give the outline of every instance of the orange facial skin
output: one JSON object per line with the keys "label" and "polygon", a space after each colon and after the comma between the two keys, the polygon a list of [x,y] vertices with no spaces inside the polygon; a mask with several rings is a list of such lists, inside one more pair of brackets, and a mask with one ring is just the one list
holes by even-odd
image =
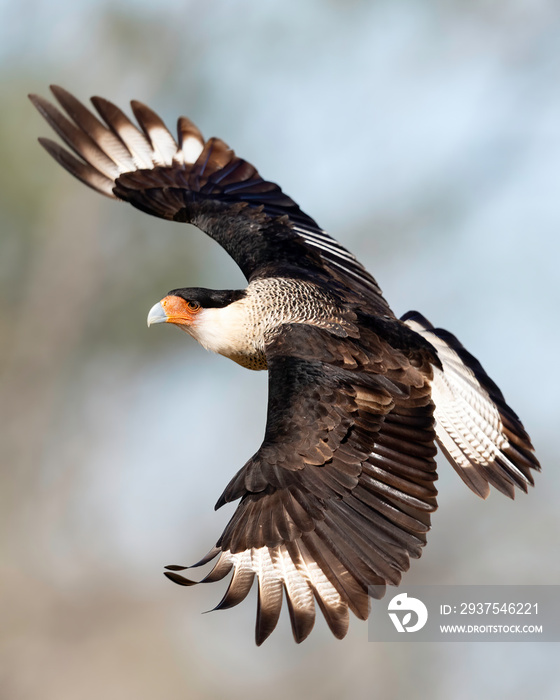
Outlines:
{"label": "orange facial skin", "polygon": [[196,302],[187,301],[180,297],[172,295],[169,295],[162,299],[160,303],[167,317],[166,322],[178,325],[191,325],[195,320],[197,315],[201,310],[201,306]]}

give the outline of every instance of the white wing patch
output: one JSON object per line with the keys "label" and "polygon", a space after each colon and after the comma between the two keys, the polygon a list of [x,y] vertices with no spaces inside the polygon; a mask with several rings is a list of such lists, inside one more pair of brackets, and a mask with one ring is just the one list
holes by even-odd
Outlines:
{"label": "white wing patch", "polygon": [[[228,550],[222,552],[216,566],[220,565],[221,560],[227,560],[234,567],[234,578],[257,575],[259,586],[259,605],[261,609],[277,605],[279,614],[282,597],[281,588],[285,589],[289,605],[300,611],[306,610],[306,615],[310,621],[314,619],[314,594],[324,605],[338,610],[346,606],[338,592],[315,561],[306,562],[303,557],[299,558],[296,565],[285,544],[272,548],[266,547],[256,548],[233,554]],[[226,599],[232,587],[233,581],[226,595]]]}
{"label": "white wing patch", "polygon": [[74,121],[69,120],[61,111],[39,96],[31,95],[31,100],[55,131],[80,158],[75,156],[50,139],[39,139],[47,151],[70,172],[87,185],[103,194],[114,198],[113,189],[116,180],[120,175],[138,170],[150,170],[157,167],[168,167],[176,163],[193,164],[204,148],[204,140],[198,128],[189,120],[183,117],[178,122],[178,143],[161,119],[149,108],[137,101],[130,102],[141,129],[137,127],[119,108],[103,98],[92,98],[92,102],[105,123],[61,87],[53,86],[52,91],[57,99]]}
{"label": "white wing patch", "polygon": [[191,164],[196,162],[201,153],[203,149],[203,143],[199,142],[194,136],[190,136],[182,143],[182,150],[185,163]]}
{"label": "white wing patch", "polygon": [[188,164],[194,164],[200,155],[204,147],[204,139],[200,131],[192,121],[185,117],[180,117],[178,121],[178,128],[179,148],[180,162]]}
{"label": "white wing patch", "polygon": [[159,126],[152,126],[149,132],[149,136],[153,147],[153,162],[165,166],[171,166],[178,150],[177,144],[175,140],[171,135],[167,128]]}
{"label": "white wing patch", "polygon": [[[261,644],[275,628],[280,615],[284,591],[290,612],[293,632],[297,642],[305,639],[312,630],[315,619],[315,599],[323,611],[328,622],[337,637],[342,638],[346,632],[349,620],[347,604],[319,566],[309,554],[301,541],[296,541],[274,547],[253,548],[237,553],[227,550],[219,552],[218,558],[210,573],[199,583],[214,582],[223,578],[233,569],[233,574],[226,593],[215,609],[229,608],[244,600],[252,586],[255,576],[258,582],[257,644]],[[174,572],[188,568],[174,566],[165,574],[175,582],[184,585],[197,583]],[[218,553],[216,548],[201,563],[206,563]]]}

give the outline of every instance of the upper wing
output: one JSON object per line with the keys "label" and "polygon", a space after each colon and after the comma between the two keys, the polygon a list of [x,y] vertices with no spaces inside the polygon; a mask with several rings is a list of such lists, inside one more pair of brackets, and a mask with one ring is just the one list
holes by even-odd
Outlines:
{"label": "upper wing", "polygon": [[193,223],[211,236],[232,256],[248,279],[265,276],[328,276],[330,281],[337,280],[379,311],[392,315],[374,279],[353,256],[324,231],[289,197],[275,184],[264,180],[253,166],[236,156],[222,140],[214,138],[205,141],[196,126],[184,117],[179,118],[177,142],[157,115],[143,104],[134,101],[130,104],[140,127],[133,124],[119,108],[102,98],[94,97],[92,101],[103,122],[63,88],[52,86],[52,91],[70,119],[49,102],[36,95],[30,95],[30,99],[50,125],[79,158],[49,139],[39,139],[43,146],[64,168],[87,185],[107,196],[127,201],[143,211],[165,219]]}
{"label": "upper wing", "polygon": [[[362,328],[360,339],[336,338],[324,330],[306,325],[285,326],[266,351],[269,370],[269,400],[266,433],[261,447],[230,483],[216,506],[241,498],[240,504],[216,546],[202,562],[219,555],[217,562],[205,581],[221,580],[233,567],[233,577],[219,608],[234,606],[246,597],[256,575],[258,582],[257,643],[261,644],[276,626],[285,590],[295,641],[306,639],[314,624],[316,600],[334,634],[341,639],[348,629],[348,608],[363,620],[369,613],[368,595],[382,597],[386,583],[399,584],[401,572],[408,569],[410,557],[419,557],[436,503],[433,414],[430,392],[431,367],[421,355],[396,350],[370,330]],[[185,586],[194,583],[176,572],[186,568],[173,566],[167,577]]]}
{"label": "upper wing", "polygon": [[479,362],[462,345],[455,336],[441,328],[436,328],[419,313],[412,311],[401,317],[406,324],[432,344],[441,363],[441,367],[434,367],[432,397],[435,405],[436,433],[438,444],[465,483],[478,495],[485,498],[489,495],[491,485],[513,499],[516,486],[526,492],[529,485],[533,484],[532,470],[541,470],[530,439],[517,415],[507,404],[501,391],[487,374]]}

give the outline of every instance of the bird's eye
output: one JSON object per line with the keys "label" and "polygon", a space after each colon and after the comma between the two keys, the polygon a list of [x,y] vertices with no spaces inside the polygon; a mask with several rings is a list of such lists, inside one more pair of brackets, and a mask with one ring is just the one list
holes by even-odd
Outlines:
{"label": "bird's eye", "polygon": [[186,304],[189,311],[198,311],[201,307],[199,303],[194,301],[187,301]]}

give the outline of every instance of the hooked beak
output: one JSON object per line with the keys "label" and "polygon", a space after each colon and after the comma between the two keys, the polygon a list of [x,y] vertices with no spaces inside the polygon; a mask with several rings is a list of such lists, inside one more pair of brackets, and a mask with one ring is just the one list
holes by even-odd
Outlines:
{"label": "hooked beak", "polygon": [[168,318],[166,313],[160,301],[151,308],[147,318],[147,323],[148,327],[154,324],[167,322]]}
{"label": "hooked beak", "polygon": [[186,330],[194,323],[197,315],[200,310],[200,306],[193,307],[192,303],[187,302],[183,298],[170,294],[153,306],[148,315],[147,322],[148,326],[160,323],[172,323]]}

